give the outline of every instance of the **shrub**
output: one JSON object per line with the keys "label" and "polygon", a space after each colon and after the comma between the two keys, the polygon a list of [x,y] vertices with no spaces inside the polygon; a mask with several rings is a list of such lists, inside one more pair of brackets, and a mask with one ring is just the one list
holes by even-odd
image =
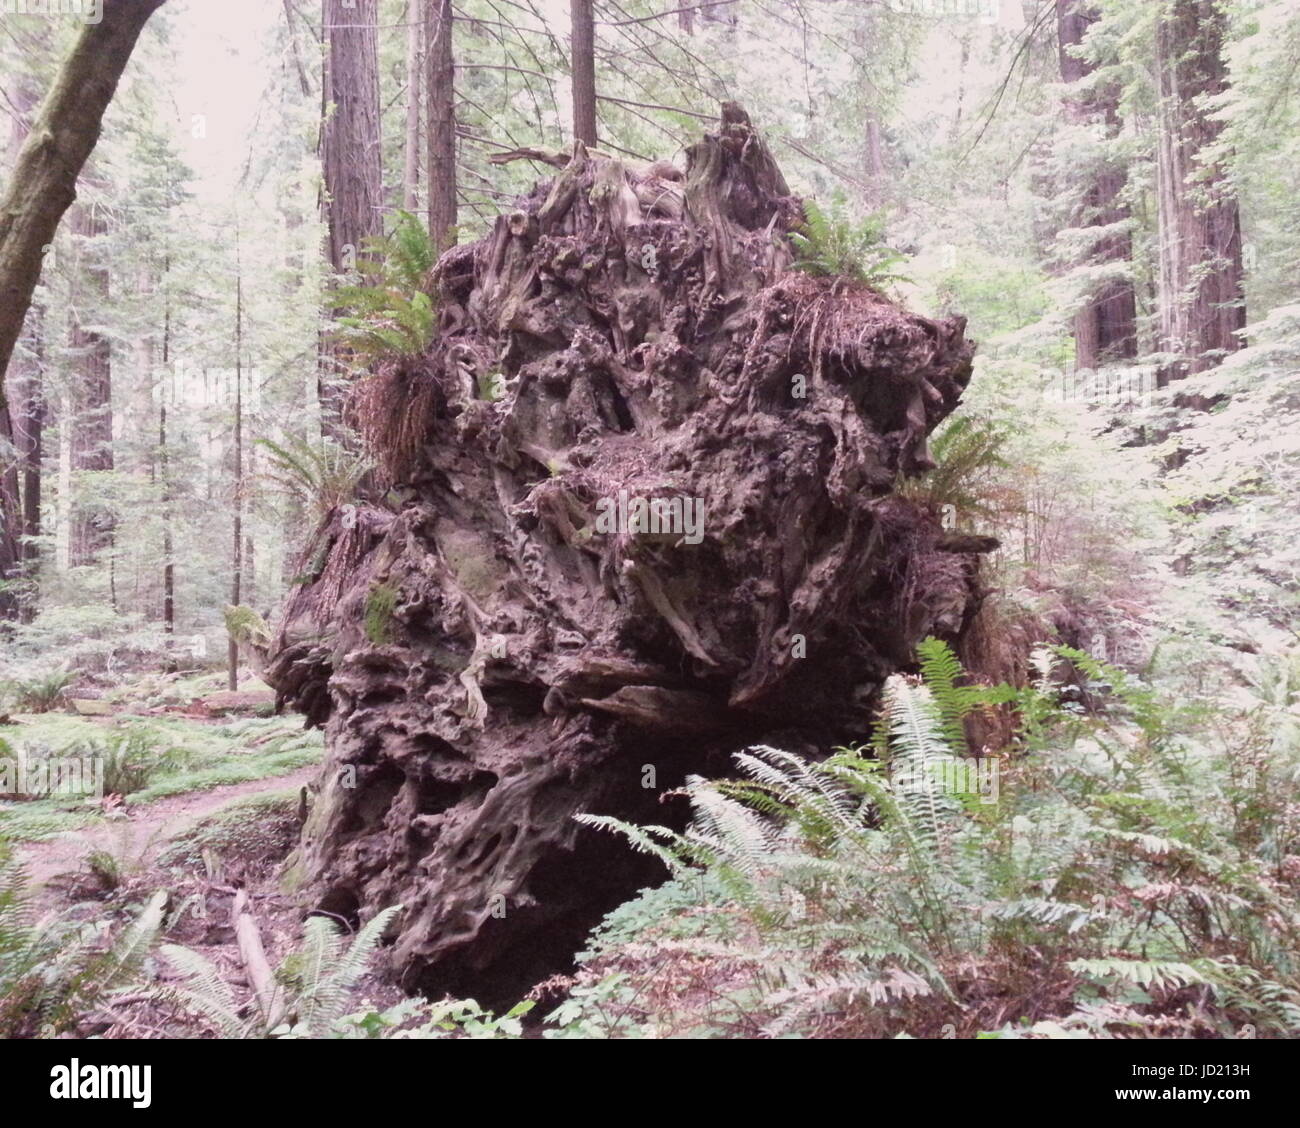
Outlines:
{"label": "shrub", "polygon": [[76,679],[74,674],[65,669],[52,669],[9,681],[0,690],[17,712],[43,713],[52,711],[64,704],[65,691]]}

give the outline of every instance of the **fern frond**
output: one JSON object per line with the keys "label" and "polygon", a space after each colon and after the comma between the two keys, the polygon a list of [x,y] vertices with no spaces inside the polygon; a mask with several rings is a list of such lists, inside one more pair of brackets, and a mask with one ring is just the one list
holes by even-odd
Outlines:
{"label": "fern frond", "polygon": [[184,987],[163,988],[162,994],[173,998],[182,1005],[209,1020],[221,1037],[231,1039],[245,1038],[251,1030],[250,1024],[240,1018],[233,993],[213,963],[200,954],[181,945],[162,945],[161,952],[187,981]]}

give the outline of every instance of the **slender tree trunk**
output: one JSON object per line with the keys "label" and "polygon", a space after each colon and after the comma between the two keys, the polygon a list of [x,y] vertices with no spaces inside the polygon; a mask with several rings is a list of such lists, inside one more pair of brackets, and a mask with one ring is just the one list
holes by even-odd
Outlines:
{"label": "slender tree trunk", "polygon": [[859,50],[859,65],[863,78],[863,94],[866,105],[863,134],[863,175],[866,186],[863,192],[864,203],[871,211],[880,208],[884,202],[886,190],[886,173],[882,135],[882,121],[879,104],[880,98],[879,90],[871,79],[871,61],[876,57],[879,26],[875,14],[868,9],[862,17],[862,22],[854,31]]}
{"label": "slender tree trunk", "polygon": [[[242,600],[247,606],[255,607],[258,596],[255,544],[251,522],[240,517],[243,530],[243,549],[241,567]],[[241,513],[251,514],[256,511],[258,474],[257,459],[257,448],[255,444],[246,444],[247,448],[242,471]],[[251,434],[258,434],[256,404],[255,398],[252,416],[246,411],[242,412],[243,420],[242,427]],[[250,391],[253,386],[251,382],[255,375],[255,371],[250,371]]]}
{"label": "slender tree trunk", "polygon": [[1237,333],[1245,324],[1239,207],[1218,147],[1224,127],[1210,103],[1229,86],[1222,51],[1227,18],[1216,0],[1172,0],[1157,26],[1156,49],[1160,96],[1160,129],[1157,170],[1160,246],[1160,331],[1162,351],[1175,356],[1161,371],[1161,383],[1210,368],[1243,344]]}
{"label": "slender tree trunk", "polygon": [[[35,603],[24,590],[34,571],[36,547],[31,537],[39,535],[43,310],[34,304],[26,317],[29,347],[14,354],[8,372],[8,396],[0,394],[0,451],[8,450],[12,443],[13,461],[0,463],[0,582],[22,584],[20,588],[0,587],[0,618],[30,618]],[[40,98],[31,76],[20,76],[10,95],[12,107],[10,145],[15,158],[21,151],[30,131],[30,116]]]}
{"label": "slender tree trunk", "polygon": [[961,37],[959,62],[956,80],[956,100],[955,111],[949,134],[949,143],[956,146],[964,121],[967,70],[970,58],[970,31],[964,31]]}
{"label": "slender tree trunk", "polygon": [[[324,0],[326,55],[323,86],[326,118],[324,129],[323,154],[329,258],[333,272],[342,274],[351,271],[367,240],[383,234],[382,160],[377,45],[378,0]],[[344,357],[336,347],[325,348],[320,393],[323,430],[338,436],[342,431]]]}
{"label": "slender tree trunk", "polygon": [[573,120],[574,138],[594,148],[598,143],[597,130],[594,43],[594,21],[592,0],[570,0],[571,12],[571,32]]}
{"label": "slender tree trunk", "polygon": [[[231,603],[232,608],[240,605],[242,596],[243,540],[243,464],[242,369],[242,272],[237,259],[236,293],[235,358],[234,469]],[[232,692],[238,689],[239,645],[233,632],[228,632],[228,687]]]}
{"label": "slender tree trunk", "polygon": [[[1111,265],[1122,268],[1124,276],[1106,279],[1075,314],[1074,329],[1077,369],[1097,369],[1108,363],[1137,356],[1136,301],[1133,283],[1126,270],[1132,251],[1131,235],[1125,230],[1096,238],[1081,264],[1096,267]],[[1124,167],[1115,161],[1107,161],[1089,175],[1072,224],[1078,227],[1112,227],[1126,224],[1131,216],[1121,197],[1126,178]],[[1090,0],[1056,0],[1060,67],[1063,81],[1074,85],[1091,74],[1096,68],[1068,50],[1081,44],[1089,28],[1100,16]],[[1119,88],[1114,84],[1107,84],[1082,95],[1068,94],[1063,108],[1072,123],[1099,125],[1108,140],[1119,134]]]}
{"label": "slender tree trunk", "polygon": [[[111,342],[105,335],[85,325],[97,321],[109,297],[110,278],[107,266],[100,260],[107,224],[101,208],[78,205],[73,214],[73,230],[79,238],[79,284],[76,294],[70,338],[75,376],[72,386],[72,415],[64,424],[70,427],[72,472],[102,472],[114,470]],[[76,485],[69,510],[71,523],[70,562],[73,567],[95,564],[113,545],[114,518],[110,509],[97,500],[87,504]]]}
{"label": "slender tree trunk", "polygon": [[37,604],[37,586],[40,556],[39,538],[42,531],[41,505],[44,419],[45,321],[43,306],[35,305],[30,310],[28,322],[31,363],[24,366],[14,384],[15,395],[12,408],[13,438],[20,466],[21,520],[22,540],[20,550],[28,595],[21,603],[20,616],[27,621],[34,616]]}
{"label": "slender tree trunk", "polygon": [[76,179],[99,138],[102,118],[146,21],[165,0],[104,0],[101,21],[85,26],[39,112],[0,201],[0,376],[6,370],[40,274],[43,250],[51,244],[60,219],[76,197]]}
{"label": "slender tree trunk", "polygon": [[[161,498],[161,513],[163,528],[162,549],[163,561],[162,578],[163,586],[162,613],[163,629],[166,634],[174,634],[175,620],[174,550],[172,527],[172,494],[169,459],[169,441],[167,421],[167,400],[170,383],[170,348],[171,326],[170,293],[168,288],[164,313],[164,324],[162,348],[162,365],[165,376],[160,388],[159,419],[159,455]],[[169,259],[164,268],[165,274],[169,273],[170,265]]]}
{"label": "slender tree trunk", "polygon": [[8,457],[8,452],[16,448],[15,432],[9,406],[0,403],[0,619],[17,619],[20,615],[21,601],[18,586],[22,573],[21,476],[19,459]]}
{"label": "slender tree trunk", "polygon": [[451,0],[426,0],[427,27],[425,41],[428,49],[426,58],[428,143],[427,175],[428,187],[428,224],[430,237],[439,251],[447,249],[455,242],[455,228],[457,224],[457,196],[454,71],[454,20]]}
{"label": "slender tree trunk", "polygon": [[424,83],[424,70],[422,66],[422,31],[426,15],[422,6],[424,0],[407,0],[406,78],[407,82],[403,187],[403,209],[414,214],[418,209],[421,94]]}
{"label": "slender tree trunk", "polygon": [[[30,621],[37,611],[40,555],[39,539],[42,532],[42,479],[44,446],[46,353],[46,309],[37,302],[30,307],[25,325],[27,337],[27,359],[12,371],[14,395],[11,410],[15,445],[21,469],[22,541],[21,548],[27,592],[20,609],[21,618]],[[40,104],[41,94],[36,77],[29,74],[18,80],[11,93],[14,112],[12,119],[12,144],[16,159],[30,134],[30,123]],[[43,44],[47,33],[39,32],[38,41]]]}

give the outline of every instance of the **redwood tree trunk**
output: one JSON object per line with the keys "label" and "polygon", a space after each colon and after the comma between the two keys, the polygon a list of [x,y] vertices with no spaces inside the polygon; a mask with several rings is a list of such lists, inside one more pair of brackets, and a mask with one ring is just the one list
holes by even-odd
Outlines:
{"label": "redwood tree trunk", "polygon": [[426,0],[428,20],[425,38],[427,49],[427,94],[426,99],[428,127],[428,224],[430,237],[441,252],[454,243],[457,220],[457,194],[454,69],[454,20],[451,0]]}
{"label": "redwood tree trunk", "polygon": [[[1108,160],[1089,174],[1073,220],[1073,226],[1111,229],[1093,240],[1080,265],[1114,268],[1114,273],[1101,284],[1074,316],[1076,363],[1079,370],[1095,369],[1116,361],[1133,359],[1137,356],[1136,301],[1134,286],[1127,268],[1132,252],[1132,240],[1127,228],[1131,213],[1121,199],[1127,173],[1118,161]],[[1068,50],[1080,45],[1100,13],[1089,0],[1056,0],[1060,66],[1063,81],[1072,85],[1089,76],[1096,68]],[[1064,111],[1072,122],[1097,126],[1108,140],[1119,135],[1119,86],[1108,84],[1084,94],[1067,94]]]}
{"label": "redwood tree trunk", "polygon": [[[329,260],[334,273],[348,273],[365,250],[365,241],[383,234],[382,160],[377,45],[378,0],[325,0],[325,33],[327,44],[323,88],[326,118],[323,140],[323,167],[326,195]],[[340,433],[346,357],[339,348],[324,349],[324,368],[320,389],[323,425],[327,432]]]}
{"label": "redwood tree trunk", "polygon": [[[232,576],[231,585],[231,607],[238,607],[242,599],[243,559],[244,539],[243,528],[244,490],[243,443],[242,348],[243,317],[242,300],[242,274],[237,253],[235,345],[235,384],[233,450],[233,486],[232,495],[233,515],[231,553]],[[238,689],[239,644],[233,631],[229,631],[228,648],[228,688],[232,693]]]}
{"label": "redwood tree trunk", "polygon": [[[30,617],[35,605],[30,589],[38,553],[34,539],[40,533],[40,483],[43,413],[43,310],[38,306],[31,306],[26,321],[28,344],[14,353],[7,374],[7,394],[0,394],[0,450],[11,442],[15,458],[0,471],[0,582],[11,586],[0,587],[0,618]],[[21,151],[30,130],[30,117],[39,101],[39,93],[31,76],[19,76],[10,94],[12,108],[10,142],[15,157]]]}
{"label": "redwood tree trunk", "polygon": [[1161,372],[1161,383],[1210,368],[1243,344],[1236,331],[1245,326],[1239,207],[1227,171],[1212,153],[1225,127],[1205,101],[1225,92],[1229,81],[1222,53],[1226,19],[1218,0],[1172,0],[1157,28],[1156,40],[1160,98],[1160,129],[1157,172],[1160,245],[1160,348],[1175,357]]}
{"label": "redwood tree trunk", "polygon": [[403,209],[414,214],[418,206],[421,94],[425,84],[422,62],[422,30],[426,15],[423,5],[427,0],[407,0],[406,18],[407,26],[406,78],[407,84],[405,124],[403,184]]}
{"label": "redwood tree trunk", "polygon": [[592,0],[571,0],[571,55],[573,114],[573,130],[575,139],[591,147],[597,146],[597,128],[594,41],[594,21]]}
{"label": "redwood tree trunk", "polygon": [[162,619],[164,633],[174,634],[175,620],[175,576],[173,534],[173,492],[171,479],[167,407],[171,383],[171,314],[170,255],[164,265],[164,318],[162,342],[162,369],[166,375],[159,385],[158,456],[162,530]]}
{"label": "redwood tree trunk", "polygon": [[14,440],[21,469],[22,533],[24,538],[21,549],[30,594],[23,607],[23,617],[30,617],[35,612],[37,575],[40,555],[38,540],[42,531],[42,470],[46,408],[44,394],[45,350],[45,312],[42,306],[34,306],[29,317],[31,362],[14,382],[15,396],[9,412],[13,421]]}
{"label": "redwood tree trunk", "polygon": [[21,517],[22,509],[20,464],[17,459],[9,460],[6,453],[16,447],[14,428],[9,406],[0,403],[0,619],[15,619],[19,617],[21,602],[19,591],[23,563],[21,546],[22,524]]}

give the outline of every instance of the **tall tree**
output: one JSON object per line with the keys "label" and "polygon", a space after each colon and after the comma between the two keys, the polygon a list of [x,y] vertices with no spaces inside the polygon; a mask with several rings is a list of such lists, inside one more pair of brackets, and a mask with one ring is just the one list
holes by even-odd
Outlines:
{"label": "tall tree", "polygon": [[[324,0],[326,50],[323,87],[324,110],[323,155],[329,259],[335,274],[351,272],[367,240],[383,234],[382,152],[380,126],[380,95],[377,49],[378,0]],[[341,356],[337,349],[326,349],[320,392],[323,427],[338,435],[342,430]]]}
{"label": "tall tree", "polygon": [[[39,538],[42,531],[41,503],[42,495],[42,467],[46,410],[44,386],[45,362],[45,312],[42,306],[34,305],[29,313],[27,342],[31,361],[22,365],[14,379],[14,396],[9,410],[12,423],[12,437],[19,466],[19,490],[21,505],[21,554],[29,590],[35,584],[39,558]],[[23,617],[29,617],[35,611],[35,600],[31,597],[20,608]]]}
{"label": "tall tree", "polygon": [[165,378],[159,383],[158,474],[162,528],[162,619],[164,633],[174,634],[175,618],[175,573],[173,535],[173,506],[167,409],[171,383],[170,375],[172,322],[171,313],[171,293],[169,284],[170,262],[170,257],[165,261],[163,290],[165,303],[162,342],[162,368]]}
{"label": "tall tree", "polygon": [[571,61],[574,138],[591,147],[597,146],[597,131],[593,0],[570,0],[571,16]]}
{"label": "tall tree", "polygon": [[422,64],[422,32],[426,17],[423,7],[424,0],[407,0],[406,17],[406,88],[403,193],[403,208],[413,214],[418,206],[419,170],[419,151],[421,112],[421,93],[424,85]]}
{"label": "tall tree", "polygon": [[21,578],[23,559],[21,544],[23,531],[21,465],[10,406],[0,405],[0,619],[14,619],[19,616],[20,604],[17,586]]}
{"label": "tall tree", "polygon": [[872,63],[879,54],[880,24],[874,11],[867,9],[855,31],[855,39],[858,47],[864,99],[862,164],[863,168],[863,202],[871,210],[879,209],[884,202],[886,190],[886,170],[884,158],[883,129],[880,92],[874,80]]}
{"label": "tall tree", "polygon": [[1224,93],[1229,83],[1223,55],[1226,16],[1219,0],[1166,0],[1156,26],[1156,54],[1160,99],[1160,127],[1157,172],[1160,259],[1159,284],[1161,350],[1176,357],[1161,373],[1161,383],[1206,369],[1243,345],[1236,331],[1245,326],[1240,215],[1237,201],[1223,158],[1221,138],[1225,125],[1215,114],[1212,101]]}
{"label": "tall tree", "polygon": [[[231,555],[232,574],[231,587],[231,608],[238,608],[241,602],[244,556],[243,506],[244,479],[243,470],[243,397],[242,393],[243,309],[242,267],[237,234],[236,241],[235,364],[233,502],[233,515]],[[233,624],[228,624],[228,687],[231,692],[238,689],[239,644]]]}
{"label": "tall tree", "polygon": [[[0,453],[0,522],[0,619],[28,615],[32,610],[32,600],[21,598],[19,590],[11,585],[32,577],[37,557],[36,537],[40,534],[41,465],[44,411],[43,390],[44,312],[38,304],[31,305],[26,322],[27,346],[16,349],[7,372],[8,395],[0,395],[0,452],[12,449],[12,459]],[[10,92],[11,118],[10,146],[15,156],[20,152],[30,131],[30,118],[39,101],[39,92],[33,75],[19,75]]]}
{"label": "tall tree", "polygon": [[104,114],[145,24],[165,0],[104,0],[100,22],[86,24],[39,112],[0,201],[0,373],[6,370],[40,274],[43,249],[51,244],[60,219],[76,198],[76,180],[98,139]]}
{"label": "tall tree", "polygon": [[454,18],[451,0],[425,0],[427,19],[425,39],[427,51],[426,59],[428,151],[427,165],[429,234],[438,250],[444,250],[454,242],[457,219],[456,125],[455,118]]}
{"label": "tall tree", "polygon": [[[1104,271],[1103,277],[1073,316],[1077,366],[1081,371],[1137,356],[1136,303],[1134,287],[1127,266],[1132,253],[1132,238],[1127,226],[1131,215],[1122,195],[1127,176],[1123,164],[1105,154],[1088,170],[1072,223],[1077,228],[1098,228],[1079,265]],[[1091,0],[1056,0],[1060,70],[1063,81],[1071,87],[1091,77],[1096,66],[1076,53],[1090,28],[1101,16]],[[1104,141],[1113,139],[1120,133],[1119,86],[1113,83],[1086,83],[1082,90],[1068,89],[1063,105],[1068,121],[1100,130]]]}
{"label": "tall tree", "polygon": [[[78,242],[77,265],[69,343],[74,376],[70,387],[70,413],[59,425],[69,429],[71,467],[74,472],[105,472],[114,469],[111,340],[98,328],[109,297],[110,275],[103,257],[103,244],[108,228],[103,208],[79,203],[73,210],[73,230]],[[113,515],[102,503],[79,496],[85,491],[76,486],[70,504],[70,563],[74,566],[93,565],[113,543]]]}

